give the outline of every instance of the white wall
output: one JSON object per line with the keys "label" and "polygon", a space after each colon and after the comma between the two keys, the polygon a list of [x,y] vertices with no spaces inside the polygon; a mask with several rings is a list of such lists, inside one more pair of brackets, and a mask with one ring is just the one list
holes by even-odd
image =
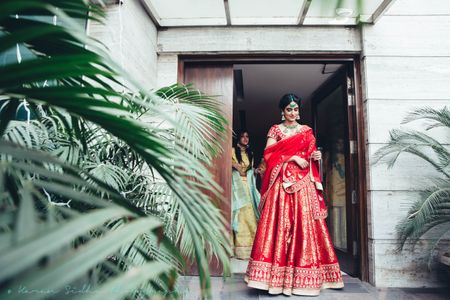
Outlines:
{"label": "white wall", "polygon": [[109,49],[113,59],[146,89],[151,89],[156,87],[157,83],[157,53],[156,49],[157,35],[157,29],[141,4],[139,0],[129,0],[120,5],[109,5],[107,9],[107,17],[104,25],[96,22],[88,22],[88,34],[103,42]]}
{"label": "white wall", "polygon": [[[364,98],[366,106],[367,142],[370,163],[374,152],[387,142],[390,128],[423,128],[420,123],[400,124],[406,113],[417,107],[430,106],[439,108],[450,103],[450,1],[446,0],[423,1],[419,0],[396,0],[375,25],[367,25],[362,28],[363,63],[365,84]],[[369,231],[370,281],[377,286],[397,286],[408,287],[433,286],[439,284],[435,277],[435,271],[429,274],[424,263],[427,252],[423,251],[426,240],[420,243],[415,252],[404,251],[398,254],[393,251],[397,244],[395,237],[395,226],[406,213],[410,205],[419,194],[411,191],[424,183],[427,176],[436,175],[423,162],[410,156],[401,156],[396,166],[388,171],[385,165],[369,166],[369,193],[368,197]],[[436,136],[444,137],[440,131]]]}

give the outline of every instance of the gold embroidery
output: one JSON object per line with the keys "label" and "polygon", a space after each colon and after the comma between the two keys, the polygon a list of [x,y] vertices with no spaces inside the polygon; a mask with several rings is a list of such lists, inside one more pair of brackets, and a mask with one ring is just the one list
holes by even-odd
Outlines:
{"label": "gold embroidery", "polygon": [[248,268],[246,273],[246,277],[248,281],[258,282],[270,288],[278,288],[303,289],[307,288],[314,289],[319,289],[326,283],[342,283],[342,277],[338,263],[325,265],[315,268],[288,267],[273,265],[269,263],[257,261],[250,259]]}

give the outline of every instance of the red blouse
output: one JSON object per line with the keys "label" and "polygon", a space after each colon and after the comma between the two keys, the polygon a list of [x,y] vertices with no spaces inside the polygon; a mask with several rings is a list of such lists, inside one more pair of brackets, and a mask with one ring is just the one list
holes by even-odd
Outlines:
{"label": "red blouse", "polygon": [[293,135],[299,133],[303,130],[309,128],[307,125],[304,125],[298,126],[296,131],[294,133],[282,128],[285,127],[280,124],[274,124],[269,130],[267,134],[267,138],[268,137],[275,139],[277,142],[281,140],[291,136],[292,135],[287,135],[287,133],[291,133]]}

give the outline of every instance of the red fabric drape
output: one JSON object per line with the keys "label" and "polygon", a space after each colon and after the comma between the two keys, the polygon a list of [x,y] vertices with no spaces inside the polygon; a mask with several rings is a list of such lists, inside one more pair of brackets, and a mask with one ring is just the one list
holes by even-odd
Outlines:
{"label": "red fabric drape", "polygon": [[[262,181],[261,194],[262,196],[259,208],[260,212],[263,209],[268,192],[278,177],[281,176],[281,179],[288,193],[293,193],[298,191],[301,187],[301,182],[307,179],[306,177],[309,176],[310,180],[314,182],[319,194],[318,200],[315,206],[314,217],[318,219],[322,218],[326,218],[327,214],[326,206],[323,200],[322,191],[322,186],[319,171],[318,162],[311,159],[310,157],[313,151],[317,150],[316,145],[316,141],[311,128],[307,127],[298,134],[280,141],[266,148],[264,152],[264,159],[266,163],[266,170]],[[302,169],[294,162],[289,162],[285,164],[292,156],[299,156],[309,162],[309,167]]]}

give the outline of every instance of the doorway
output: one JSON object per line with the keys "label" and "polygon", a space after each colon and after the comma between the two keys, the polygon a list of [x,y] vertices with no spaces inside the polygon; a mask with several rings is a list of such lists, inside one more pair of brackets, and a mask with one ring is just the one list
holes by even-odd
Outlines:
{"label": "doorway", "polygon": [[[214,95],[219,95],[225,113],[230,122],[230,137],[224,146],[225,152],[218,160],[223,166],[215,165],[213,172],[228,195],[231,188],[230,176],[231,164],[225,166],[231,155],[231,129],[235,132],[245,129],[249,131],[256,162],[261,159],[265,145],[267,132],[271,125],[281,122],[277,106],[281,96],[286,93],[294,93],[302,98],[300,123],[311,126],[317,138],[317,143],[324,153],[323,168],[323,177],[325,185],[329,211],[328,225],[342,269],[347,274],[367,280],[367,270],[365,210],[365,192],[361,167],[364,152],[362,140],[362,123],[356,116],[359,93],[356,88],[359,84],[356,58],[328,59],[300,59],[267,58],[263,59],[227,57],[187,57],[180,59],[179,77],[180,81],[193,84],[204,92]],[[225,207],[230,207],[231,198],[227,198]],[[219,74],[227,74],[219,80],[215,74]],[[229,211],[224,211],[224,216],[230,219]]]}

